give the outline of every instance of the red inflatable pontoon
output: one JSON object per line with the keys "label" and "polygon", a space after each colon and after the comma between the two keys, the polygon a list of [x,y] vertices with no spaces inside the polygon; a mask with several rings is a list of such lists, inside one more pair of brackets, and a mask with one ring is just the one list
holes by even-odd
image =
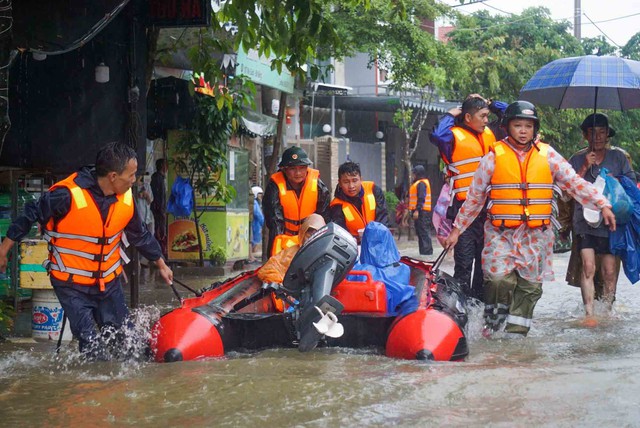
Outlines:
{"label": "red inflatable pontoon", "polygon": [[[466,322],[462,299],[457,291],[452,289],[446,275],[436,275],[432,263],[404,257],[400,261],[410,268],[410,284],[415,290],[413,300],[398,316],[388,314],[385,285],[381,282],[373,280],[370,273],[351,271],[357,252],[355,241],[344,229],[330,223],[302,247],[292,262],[281,288],[275,291],[288,298],[291,304],[287,312],[277,312],[272,302],[273,288],[264,285],[254,271],[244,273],[225,282],[213,284],[196,297],[184,299],[181,306],[162,316],[154,327],[152,348],[155,360],[161,362],[181,361],[223,356],[230,351],[245,351],[283,347],[297,347],[302,351],[313,349],[317,344],[353,348],[378,348],[391,358],[445,361],[461,360],[469,354],[463,329]],[[320,327],[315,327],[327,312],[335,313],[345,332],[339,337],[322,336]]]}

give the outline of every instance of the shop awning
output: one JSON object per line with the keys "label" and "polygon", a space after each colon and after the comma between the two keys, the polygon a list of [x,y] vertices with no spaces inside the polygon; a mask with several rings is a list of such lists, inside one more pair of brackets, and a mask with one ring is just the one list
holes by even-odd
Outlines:
{"label": "shop awning", "polygon": [[[348,96],[335,96],[335,106],[336,110],[359,111],[394,112],[400,108],[400,98],[395,96],[363,96],[352,95]],[[440,113],[444,113],[457,106],[460,103],[448,102],[432,101],[429,106],[429,110]],[[314,104],[316,108],[331,108],[331,96],[317,96],[316,94]],[[408,98],[404,100],[411,108],[418,108],[421,100],[417,99]],[[307,96],[304,101],[305,105],[310,107],[312,102],[311,97]]]}
{"label": "shop awning", "polygon": [[243,114],[241,128],[251,136],[269,137],[275,135],[277,130],[277,119],[251,110],[246,110]]}

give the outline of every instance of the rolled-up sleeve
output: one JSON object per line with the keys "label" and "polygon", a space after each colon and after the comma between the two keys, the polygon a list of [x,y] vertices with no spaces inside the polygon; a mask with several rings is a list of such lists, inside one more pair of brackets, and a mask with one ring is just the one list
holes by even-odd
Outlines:
{"label": "rolled-up sleeve", "polygon": [[430,139],[431,143],[437,146],[442,156],[450,161],[453,149],[454,137],[451,129],[454,125],[455,119],[450,113],[446,113],[435,126],[430,134]]}

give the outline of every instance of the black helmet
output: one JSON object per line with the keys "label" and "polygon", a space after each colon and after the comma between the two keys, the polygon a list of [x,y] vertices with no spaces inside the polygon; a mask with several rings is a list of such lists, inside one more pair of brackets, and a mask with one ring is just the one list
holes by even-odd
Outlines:
{"label": "black helmet", "polygon": [[280,167],[308,165],[311,165],[311,161],[310,161],[306,152],[301,148],[296,146],[292,146],[287,149],[283,152],[281,160],[278,166]]}
{"label": "black helmet", "polygon": [[531,102],[519,100],[510,104],[504,112],[502,119],[502,126],[508,131],[508,125],[511,120],[516,119],[530,119],[534,121],[534,141],[538,133],[540,127],[540,123],[535,106]]}
{"label": "black helmet", "polygon": [[530,119],[534,120],[537,126],[539,126],[539,121],[536,110],[535,106],[531,103],[527,101],[517,101],[510,104],[506,109],[503,115],[502,121],[502,125],[506,127],[510,121],[517,118],[522,119]]}

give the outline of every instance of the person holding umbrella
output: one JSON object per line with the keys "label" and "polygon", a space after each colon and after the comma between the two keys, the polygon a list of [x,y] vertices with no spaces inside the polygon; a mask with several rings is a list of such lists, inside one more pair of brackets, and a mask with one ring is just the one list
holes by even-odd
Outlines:
{"label": "person holding umbrella", "polygon": [[454,221],[454,228],[445,242],[446,249],[456,244],[461,233],[469,227],[488,201],[482,262],[485,285],[485,328],[483,333],[489,335],[506,323],[505,332],[526,335],[530,330],[534,308],[542,293],[542,281],[553,279],[552,263],[554,235],[552,228],[554,220],[552,213],[553,191],[556,186],[572,195],[580,204],[602,212],[604,223],[615,231],[615,217],[608,202],[593,185],[577,175],[569,163],[550,146],[537,140],[540,124],[534,105],[526,101],[516,101],[508,106],[504,113],[502,125],[508,137],[495,143],[489,153],[481,160],[470,187],[466,199]]}
{"label": "person holding umbrella", "polygon": [[[592,317],[594,313],[594,297],[595,293],[594,278],[596,271],[596,256],[600,258],[600,270],[604,282],[603,299],[610,310],[615,298],[618,271],[616,258],[609,250],[609,231],[605,224],[596,225],[588,223],[584,215],[583,207],[577,203],[574,209],[572,225],[574,237],[577,237],[577,249],[580,255],[582,266],[582,273],[580,279],[581,291],[588,325],[593,325],[597,323]],[[594,183],[602,168],[606,168],[612,176],[624,175],[635,181],[635,174],[623,150],[609,146],[609,139],[615,135],[615,130],[609,126],[608,116],[601,113],[594,113],[587,116],[580,126],[584,137],[588,142],[588,148],[575,153],[568,161],[579,175],[590,183]]]}

